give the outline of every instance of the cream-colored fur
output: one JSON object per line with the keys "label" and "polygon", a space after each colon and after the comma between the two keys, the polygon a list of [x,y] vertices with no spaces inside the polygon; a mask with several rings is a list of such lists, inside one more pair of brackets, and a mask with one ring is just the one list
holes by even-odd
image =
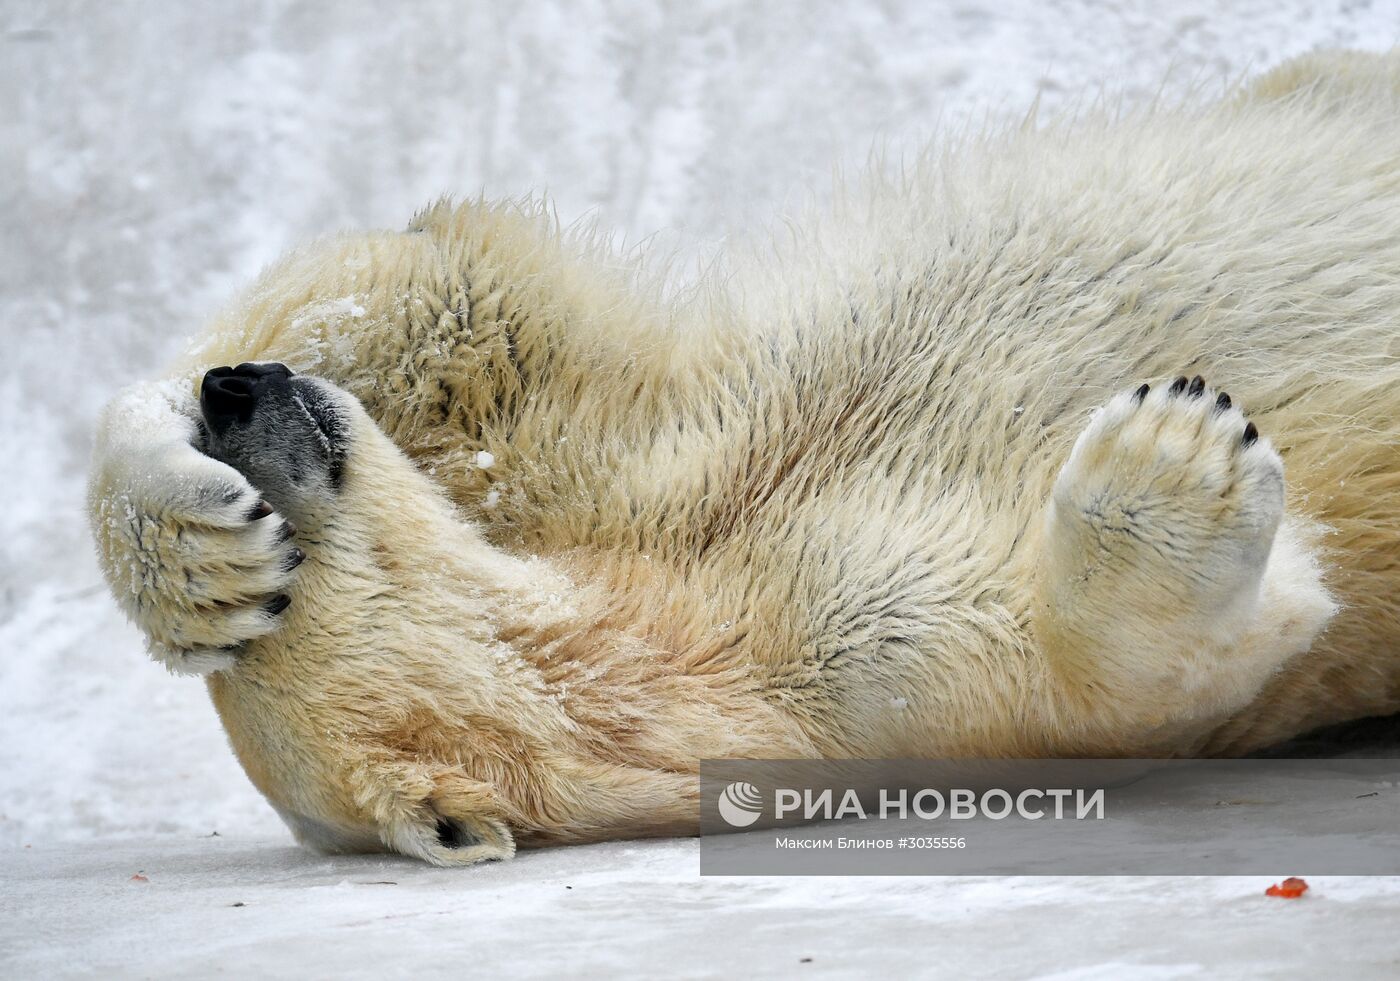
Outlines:
{"label": "cream-colored fur", "polygon": [[[167,665],[207,675],[213,698],[246,771],[304,841],[329,848],[389,848],[447,865],[509,855],[520,844],[681,832],[696,826],[696,761],[708,757],[1239,753],[1328,722],[1400,708],[1400,58],[1336,53],[1295,61],[1224,101],[1034,125],[972,141],[840,197],[833,214],[769,253],[741,254],[682,299],[668,298],[642,266],[582,234],[562,232],[538,205],[436,205],[399,232],[339,237],[292,256],[266,274],[162,383],[135,387],[103,419],[92,483],[94,527],[111,586]],[[334,506],[310,508],[287,539],[281,514],[254,518],[259,490],[198,450],[196,387],[207,367],[271,360],[337,385],[352,430],[344,485]],[[281,591],[292,605],[274,616],[263,605]]]}

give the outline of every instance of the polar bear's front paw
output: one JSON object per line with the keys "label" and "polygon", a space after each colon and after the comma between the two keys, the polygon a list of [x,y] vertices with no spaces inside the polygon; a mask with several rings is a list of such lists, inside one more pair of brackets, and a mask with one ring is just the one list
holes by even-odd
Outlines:
{"label": "polar bear's front paw", "polygon": [[1113,574],[1145,589],[1141,601],[1175,609],[1180,616],[1213,617],[1234,604],[1254,598],[1284,509],[1283,461],[1226,393],[1210,389],[1200,376],[1154,389],[1146,385],[1116,397],[1097,412],[1077,443],[1054,488],[1052,529],[1079,576]]}
{"label": "polar bear's front paw", "polygon": [[295,529],[263,501],[258,491],[236,470],[203,454],[193,444],[199,432],[177,401],[147,388],[128,393],[110,406],[99,434],[99,453],[89,490],[93,527],[104,572],[121,606],[148,638],[152,654],[175,672],[201,674],[232,667],[246,642],[275,630],[292,601],[287,592],[304,555],[294,542]]}
{"label": "polar bear's front paw", "polygon": [[129,508],[112,536],[125,539],[130,585],[127,609],[151,640],[153,653],[173,669],[185,673],[205,673],[230,667],[244,644],[275,629],[292,601],[286,592],[296,568],[306,556],[293,542],[295,530],[250,490],[221,488],[196,512],[161,505]]}

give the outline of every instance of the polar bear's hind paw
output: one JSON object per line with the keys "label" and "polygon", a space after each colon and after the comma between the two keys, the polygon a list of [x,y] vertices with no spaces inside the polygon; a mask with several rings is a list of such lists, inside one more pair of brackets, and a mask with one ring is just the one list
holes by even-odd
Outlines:
{"label": "polar bear's hind paw", "polygon": [[[1284,509],[1283,461],[1226,392],[1212,391],[1200,375],[1155,389],[1146,384],[1113,399],[1099,409],[1079,439],[1057,483],[1055,499],[1061,519],[1079,525],[1090,553],[1099,552],[1116,565],[1123,560],[1172,593],[1196,593],[1205,606],[1257,585]],[[1187,565],[1172,572],[1170,565],[1182,561]]]}

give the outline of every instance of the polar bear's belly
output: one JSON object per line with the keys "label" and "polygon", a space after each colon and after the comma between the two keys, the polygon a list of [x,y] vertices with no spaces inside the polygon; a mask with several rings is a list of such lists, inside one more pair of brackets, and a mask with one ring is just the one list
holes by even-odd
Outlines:
{"label": "polar bear's belly", "polygon": [[291,831],[296,841],[300,844],[325,853],[336,854],[379,852],[385,850],[384,844],[373,828],[349,829],[298,813],[273,804],[274,809]]}

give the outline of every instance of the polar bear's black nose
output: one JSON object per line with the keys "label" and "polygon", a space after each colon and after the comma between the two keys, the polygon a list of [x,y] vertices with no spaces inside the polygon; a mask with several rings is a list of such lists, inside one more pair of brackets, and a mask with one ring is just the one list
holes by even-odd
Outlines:
{"label": "polar bear's black nose", "polygon": [[200,396],[201,407],[206,423],[215,430],[222,430],[235,421],[246,422],[250,419],[258,399],[268,390],[285,385],[293,374],[286,366],[279,363],[245,363],[232,368],[222,367],[211,369],[204,377]]}

